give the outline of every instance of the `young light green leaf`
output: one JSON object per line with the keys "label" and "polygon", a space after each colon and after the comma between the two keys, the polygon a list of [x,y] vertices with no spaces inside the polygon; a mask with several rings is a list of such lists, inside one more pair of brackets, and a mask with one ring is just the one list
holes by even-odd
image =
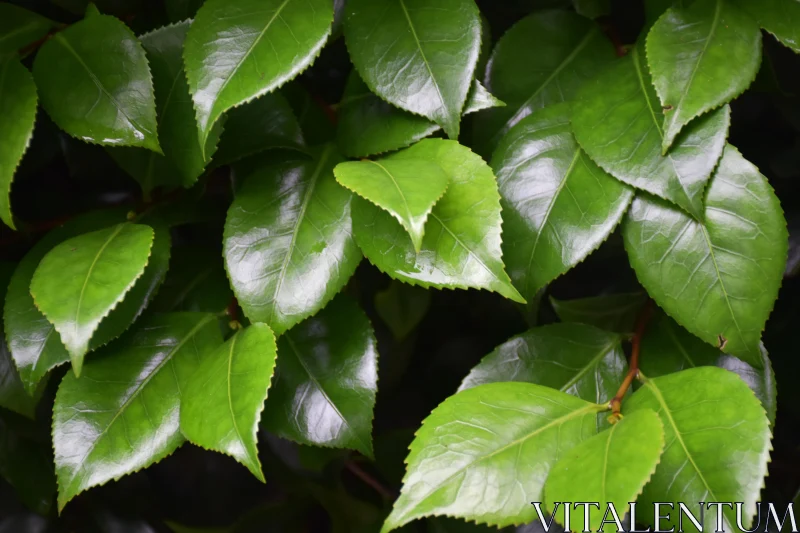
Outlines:
{"label": "young light green leaf", "polygon": [[53,325],[70,355],[76,376],[80,374],[84,356],[88,351],[92,337],[102,321],[124,298],[144,271],[149,259],[154,237],[153,229],[144,225],[124,223],[101,230],[74,237],[56,246],[46,254],[36,269],[31,282],[30,291],[37,307]]}
{"label": "young light green leaf", "polygon": [[473,0],[349,0],[344,33],[350,57],[360,76],[373,92],[386,101],[402,109],[427,118],[440,125],[451,139],[458,139],[461,117],[472,82],[480,50],[481,28],[479,12]]}
{"label": "young light green leaf", "polygon": [[3,1],[0,5],[0,54],[5,54],[15,52],[45,36],[54,25],[52,21],[36,13]]}
{"label": "young light green leaf", "polygon": [[81,379],[69,372],[61,382],[54,404],[53,431],[56,471],[59,483],[58,506],[60,510],[79,493],[144,468],[168,456],[184,442],[179,425],[182,393],[187,387],[194,372],[208,354],[223,343],[215,315],[199,313],[172,313],[152,316],[120,340],[106,348],[84,366]]}
{"label": "young light green leaf", "polygon": [[699,0],[684,8],[673,7],[660,17],[648,33],[646,43],[647,60],[664,113],[662,152],[666,154],[680,131],[694,118],[732,100],[744,91],[756,77],[761,58],[761,34],[755,21],[727,0]]}
{"label": "young light green leaf", "polygon": [[622,348],[620,335],[604,331],[590,325],[567,323],[561,323],[534,328],[505,342],[483,358],[467,375],[458,390],[465,390],[486,383],[514,381],[533,383],[555,389],[591,402],[600,404],[610,401],[627,371],[627,362]]}
{"label": "young light green leaf", "polygon": [[[476,151],[489,157],[499,141],[515,124],[534,111],[552,104],[571,100],[583,83],[615,59],[613,46],[593,22],[572,12],[551,10],[536,12],[518,22],[500,38],[490,58],[486,71],[485,83],[488,90],[508,105],[484,113],[477,118],[474,130]],[[530,53],[538,49],[541,53]]]}
{"label": "young light green leaf", "polygon": [[0,219],[12,229],[16,229],[13,220],[10,202],[11,183],[17,168],[31,140],[37,108],[37,98],[36,87],[30,72],[21,64],[15,55],[9,55],[4,57],[0,56],[0,114],[3,118],[3,126],[0,130]]}
{"label": "young light green leaf", "polygon": [[400,341],[406,338],[416,327],[426,314],[430,305],[431,296],[430,292],[424,289],[392,280],[388,288],[375,294],[374,304],[376,312],[391,331],[395,339]]}
{"label": "young light green leaf", "polygon": [[257,432],[260,415],[270,386],[276,359],[276,347],[274,335],[268,326],[262,323],[255,323],[245,329],[239,331],[223,345],[204,358],[183,392],[180,417],[180,429],[187,439],[199,446],[229,455],[248,468],[259,480],[264,481],[257,449]]}
{"label": "young light green leaf", "polygon": [[496,173],[502,200],[505,238],[503,250],[511,278],[525,298],[532,302],[541,288],[582,261],[605,240],[619,223],[633,196],[630,189],[601,170],[581,149],[573,137],[569,123],[568,104],[558,104],[538,111],[518,123],[500,143],[492,158],[492,167]]}
{"label": "young light green leaf", "polygon": [[214,125],[225,111],[274,90],[296,76],[311,64],[320,52],[330,33],[333,19],[333,3],[329,0],[207,0],[198,11],[187,37],[184,53],[186,73],[196,112],[200,145],[204,147]]}
{"label": "young light green leaf", "polygon": [[354,197],[353,225],[356,240],[366,256],[375,266],[395,279],[425,287],[454,288],[479,288],[493,291],[520,303],[525,301],[510,282],[502,261],[500,204],[496,181],[491,169],[479,156],[454,141],[438,139],[426,139],[405,150],[392,155],[383,161],[422,159],[437,163],[450,177],[450,184],[445,194],[436,204],[430,214],[420,252],[416,253],[412,242],[405,230],[390,214],[358,197]]}
{"label": "young light green leaf", "polygon": [[530,501],[542,501],[545,480],[553,465],[571,449],[594,435],[596,414],[605,408],[546,387],[527,383],[491,383],[460,392],[444,401],[426,418],[411,445],[402,491],[381,531],[387,533],[415,519],[431,516],[445,515],[501,527],[529,522],[537,515]]}
{"label": "young light green leaf", "polygon": [[377,387],[377,345],[370,321],[356,303],[343,296],[338,296],[317,315],[306,320],[282,335],[278,342],[279,361],[276,372],[276,379],[262,414],[262,426],[280,436],[304,444],[328,447],[354,449],[369,457],[373,457],[372,434],[373,412]]}
{"label": "young light green leaf", "polygon": [[670,201],[682,208],[697,219],[702,219],[705,187],[722,153],[730,124],[730,108],[726,105],[691,121],[677,138],[666,155],[662,155],[664,113],[654,89],[644,55],[644,46],[640,45],[631,50],[628,56],[614,63],[580,90],[572,109],[572,125],[577,141],[590,157],[603,169],[621,181]]}
{"label": "young light green leaf", "polygon": [[628,256],[640,282],[655,301],[680,324],[703,340],[757,367],[761,365],[759,346],[760,336],[777,295],[786,261],[788,237],[784,217],[778,201],[764,176],[733,147],[728,144],[708,188],[703,222],[698,221],[658,199],[639,195],[634,201],[622,230]]}
{"label": "young light green leaf", "polygon": [[449,184],[449,176],[436,162],[422,159],[387,158],[377,161],[344,162],[337,165],[333,171],[338,183],[381,208],[394,217],[406,230],[411,238],[415,251],[419,253],[424,235],[426,222],[433,207],[445,192]]}
{"label": "young light green leaf", "polygon": [[41,47],[34,62],[33,72],[43,107],[58,126],[71,135],[85,141],[98,144],[122,146],[138,146],[161,153],[157,132],[155,101],[152,81],[145,52],[133,33],[119,20],[111,16],[93,15],[56,34]]}
{"label": "young light green leaf", "polygon": [[734,4],[756,20],[760,26],[773,35],[782,43],[797,53],[800,53],[800,3],[795,0],[732,0]]}
{"label": "young light green leaf", "polygon": [[[701,367],[653,379],[644,378],[644,384],[623,406],[623,415],[628,416],[642,410],[655,410],[663,422],[667,446],[655,472],[638,500],[641,506],[650,508],[653,502],[673,502],[676,509],[679,502],[743,502],[743,526],[749,530],[767,469],[771,435],[767,418],[762,407],[746,384],[734,373],[715,367]],[[735,522],[735,511],[722,506],[725,524],[718,524],[712,529],[731,531]],[[709,528],[716,523],[716,513],[706,512],[705,523]],[[678,513],[671,513],[671,520],[666,520],[666,524],[678,526]]]}
{"label": "young light green leaf", "polygon": [[642,292],[624,293],[602,295],[593,297],[567,300],[559,300],[550,296],[550,302],[557,316],[564,322],[575,322],[587,324],[609,331],[621,333],[632,333],[640,310],[648,298],[646,293]]}
{"label": "young light green leaf", "polygon": [[[651,409],[641,409],[626,416],[610,428],[575,446],[554,465],[545,484],[545,507],[552,513],[559,502],[598,502],[600,511],[589,515],[588,527],[592,532],[603,528],[604,512],[612,504],[617,514],[615,518],[620,527],[611,526],[610,531],[625,531],[621,521],[630,509],[629,503],[635,501],[656,469],[665,444],[664,430],[660,417]],[[584,509],[579,506],[571,506],[569,512],[571,525],[584,524]],[[564,514],[554,513],[559,522],[564,520]]]}
{"label": "young light green leaf", "polygon": [[253,166],[229,210],[225,226],[223,255],[230,280],[239,303],[250,320],[268,323],[278,335],[321,309],[350,279],[362,257],[353,238],[350,215],[351,193],[336,183],[332,169],[341,160],[331,145],[316,151],[315,160],[259,161]]}

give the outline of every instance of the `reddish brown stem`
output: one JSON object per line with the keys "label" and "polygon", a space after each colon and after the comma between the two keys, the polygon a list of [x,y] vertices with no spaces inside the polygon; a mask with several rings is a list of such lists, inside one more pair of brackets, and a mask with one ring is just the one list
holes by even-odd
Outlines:
{"label": "reddish brown stem", "polygon": [[347,461],[344,467],[366,484],[368,485],[381,495],[385,500],[394,500],[396,496],[391,491],[385,487],[366,472],[353,461]]}
{"label": "reddish brown stem", "polygon": [[641,341],[648,323],[652,315],[652,301],[648,300],[644,305],[638,317],[633,337],[631,340],[632,349],[629,364],[629,370],[625,377],[616,394],[609,404],[612,412],[610,419],[613,423],[621,418],[621,404],[623,399],[634,379],[638,378],[639,372],[639,362]]}

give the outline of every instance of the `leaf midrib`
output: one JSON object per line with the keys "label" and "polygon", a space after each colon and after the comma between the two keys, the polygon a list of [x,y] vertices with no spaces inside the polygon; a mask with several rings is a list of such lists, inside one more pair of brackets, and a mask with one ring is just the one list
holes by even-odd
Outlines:
{"label": "leaf midrib", "polygon": [[75,319],[74,332],[77,338],[80,327],[80,313],[85,292],[94,269],[99,259],[111,241],[115,239],[121,231],[125,228],[126,224],[124,223],[118,225],[118,227],[106,240],[96,254],[85,277],[77,302],[75,313]]}
{"label": "leaf midrib", "polygon": [[[404,14],[421,56],[436,89],[440,102],[440,106],[444,108],[446,107],[445,102],[438,83],[423,49],[411,19],[404,0],[399,0],[400,6],[402,7]],[[448,114],[446,110],[444,114]]]}
{"label": "leaf midrib", "polygon": [[593,356],[589,362],[581,368],[579,372],[574,375],[566,384],[559,388],[560,391],[564,392],[580,380],[592,367],[596,367],[599,362],[617,345],[618,339],[616,339],[602,348],[598,355]]}
{"label": "leaf midrib", "polygon": [[709,255],[711,259],[724,296],[725,301],[733,321],[739,334],[740,341],[744,341],[744,335],[738,323],[737,317],[732,308],[729,296],[724,284],[720,270],[717,263],[713,245],[712,244],[705,224],[699,224],[702,231],[709,250]]}
{"label": "leaf midrib", "polygon": [[232,403],[231,379],[232,377],[232,365],[234,348],[240,334],[236,334],[231,340],[230,348],[228,356],[227,373],[226,379],[227,383],[227,396],[229,411],[234,429],[239,440],[242,444],[248,456],[248,459],[253,460],[250,456],[250,451],[246,445],[239,429]]}
{"label": "leaf midrib", "polygon": [[[414,215],[412,214],[405,195],[399,186],[393,175],[382,165],[376,161],[367,161],[377,166],[389,177],[402,200],[405,208],[409,223],[412,223],[414,219]],[[408,228],[409,230],[413,230],[413,228]]]}

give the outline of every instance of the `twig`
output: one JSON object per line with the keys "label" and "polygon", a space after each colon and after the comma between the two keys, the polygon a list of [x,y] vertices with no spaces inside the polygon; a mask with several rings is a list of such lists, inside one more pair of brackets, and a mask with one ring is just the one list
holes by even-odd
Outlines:
{"label": "twig", "polygon": [[396,496],[393,492],[385,487],[379,482],[362,469],[354,461],[347,461],[345,464],[345,468],[378,493],[386,500],[394,500]]}
{"label": "twig", "polygon": [[639,373],[639,361],[641,341],[648,323],[652,315],[652,301],[648,300],[642,309],[637,320],[634,336],[631,340],[632,347],[631,356],[629,364],[629,370],[613,399],[609,403],[612,413],[608,419],[613,423],[617,421],[621,418],[621,403],[630,386],[634,379],[638,377]]}

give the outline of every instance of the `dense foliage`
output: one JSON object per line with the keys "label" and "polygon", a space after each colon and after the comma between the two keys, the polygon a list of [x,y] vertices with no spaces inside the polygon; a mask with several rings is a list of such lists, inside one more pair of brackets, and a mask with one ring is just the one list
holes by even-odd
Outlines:
{"label": "dense foliage", "polygon": [[[614,503],[621,521],[636,500],[640,525],[653,525],[652,502],[741,502],[741,508],[706,513],[706,530],[756,527],[758,500],[787,504],[800,487],[795,335],[798,255],[792,231],[800,213],[800,1],[790,0],[266,0],[17,0],[0,4],[0,202],[4,341],[0,350],[0,531],[344,532],[533,530],[552,515],[564,526],[557,502]],[[616,529],[613,517],[591,514],[590,529]],[[585,509],[575,508],[570,523],[582,524]],[[680,525],[677,512],[660,525]]]}

